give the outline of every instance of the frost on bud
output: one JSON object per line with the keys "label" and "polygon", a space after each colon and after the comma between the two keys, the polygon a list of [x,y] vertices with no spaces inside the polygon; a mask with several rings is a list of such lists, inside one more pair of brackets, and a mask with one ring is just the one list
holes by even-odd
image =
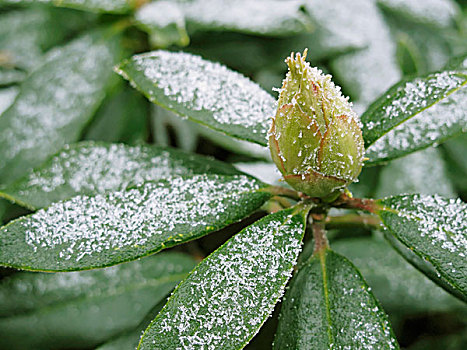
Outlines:
{"label": "frost on bud", "polygon": [[332,201],[339,195],[340,191],[356,179],[361,171],[364,154],[364,146],[359,118],[351,108],[348,98],[343,97],[339,87],[334,85],[330,75],[323,75],[321,71],[305,62],[307,49],[302,56],[298,53],[285,59],[289,70],[281,88],[278,104],[278,109],[269,134],[269,146],[272,157],[285,179],[293,188],[312,197],[319,197],[326,201]]}

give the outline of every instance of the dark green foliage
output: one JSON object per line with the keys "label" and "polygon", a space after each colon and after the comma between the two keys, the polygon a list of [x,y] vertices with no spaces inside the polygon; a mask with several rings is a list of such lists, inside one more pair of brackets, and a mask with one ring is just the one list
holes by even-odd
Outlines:
{"label": "dark green foliage", "polygon": [[[467,128],[467,20],[465,2],[450,0],[336,0],[322,1],[300,0],[192,0],[156,1],[134,0],[0,0],[0,350],[47,349],[267,349],[432,349],[461,350],[466,349],[467,253],[467,147],[465,135]],[[353,194],[336,191],[337,200],[326,204],[290,189],[270,160],[267,138],[277,108],[276,99],[286,72],[285,57],[307,48],[310,64],[330,74],[360,114],[367,158],[358,182],[349,186]],[[348,162],[346,149],[336,149],[331,141],[320,157]],[[281,140],[301,155],[314,155],[293,147],[310,143],[298,141],[301,136]],[[336,104],[328,94],[315,104],[328,108]],[[312,121],[316,113],[308,108],[304,119]],[[336,135],[345,135],[346,124],[339,125]],[[292,174],[303,174],[293,166]],[[320,125],[327,135],[328,125]]]}

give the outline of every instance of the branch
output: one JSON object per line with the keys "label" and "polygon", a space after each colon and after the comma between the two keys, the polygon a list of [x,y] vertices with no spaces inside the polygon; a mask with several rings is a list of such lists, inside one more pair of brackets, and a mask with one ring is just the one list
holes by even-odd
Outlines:
{"label": "branch", "polygon": [[342,193],[338,199],[330,205],[337,208],[352,209],[364,210],[371,213],[375,213],[381,209],[381,206],[377,204],[375,200],[371,199],[352,198],[346,193]]}
{"label": "branch", "polygon": [[325,225],[326,215],[324,214],[316,214],[312,213],[310,216],[312,219],[312,229],[314,240],[314,250],[313,254],[318,253],[328,248],[329,244],[326,235]]}
{"label": "branch", "polygon": [[380,228],[382,223],[379,217],[371,215],[363,214],[362,215],[356,214],[345,214],[347,215],[334,216],[330,216],[326,218],[325,223],[328,229],[348,227],[357,227]]}
{"label": "branch", "polygon": [[270,186],[268,187],[263,189],[264,192],[267,192],[275,196],[280,196],[290,198],[297,201],[299,201],[303,198],[300,196],[300,193],[292,189],[287,188],[279,186]]}

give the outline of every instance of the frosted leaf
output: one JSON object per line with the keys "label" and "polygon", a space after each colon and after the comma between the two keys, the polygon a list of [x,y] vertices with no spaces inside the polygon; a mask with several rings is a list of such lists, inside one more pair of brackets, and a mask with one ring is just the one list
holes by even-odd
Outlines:
{"label": "frosted leaf", "polygon": [[379,175],[378,186],[375,197],[380,198],[391,195],[407,193],[436,194],[451,198],[455,197],[455,191],[450,181],[446,180],[448,175],[446,164],[439,150],[435,148],[429,148],[398,159],[394,160],[384,167]]}
{"label": "frosted leaf", "polygon": [[167,1],[158,1],[156,2],[149,2],[138,9],[135,14],[135,24],[150,35],[151,44],[156,47],[166,47],[172,44],[186,45],[190,42],[185,27],[185,17],[178,3]]}
{"label": "frosted leaf", "polygon": [[338,349],[342,350],[363,349],[369,350],[378,349],[399,349],[397,342],[386,314],[371,292],[368,286],[356,268],[345,258],[329,250],[324,250],[311,258],[298,272],[291,281],[290,286],[284,298],[278,327],[274,343],[274,349]]}
{"label": "frosted leaf", "polygon": [[[373,30],[375,24],[379,27],[379,22],[372,19],[366,19],[366,22],[360,26],[360,21],[355,21],[355,15],[360,19],[359,6],[357,1],[357,6],[352,6],[353,2],[334,0],[326,1],[307,1],[305,5],[312,19],[314,26],[313,32],[304,36],[303,41],[308,42],[305,47],[310,47],[310,59],[319,59],[323,54],[326,57],[334,58],[336,53],[340,53],[352,50],[365,48],[368,44],[368,24]],[[300,51],[303,47],[297,47]],[[286,40],[295,40],[292,38]],[[348,13],[352,13],[351,17]],[[329,19],[332,15],[332,20]]]}
{"label": "frosted leaf", "polygon": [[147,329],[139,345],[139,349],[239,349],[243,348],[258,331],[283,293],[285,285],[290,277],[299,253],[305,227],[306,211],[296,212],[292,208],[268,216],[246,228],[232,238],[197,266],[193,272],[179,285],[161,312]]}
{"label": "frosted leaf", "polygon": [[70,198],[79,194],[92,195],[115,191],[123,190],[131,184],[137,184],[153,180],[157,180],[178,175],[189,175],[210,173],[221,174],[240,174],[237,170],[228,164],[207,157],[186,153],[175,149],[152,146],[129,146],[121,144],[111,144],[88,142],[83,142],[65,146],[60,152],[38,168],[30,172],[23,178],[9,186],[0,190],[0,195],[33,209],[49,206],[51,203]]}
{"label": "frosted leaf", "polygon": [[120,142],[131,145],[135,145],[144,144],[147,139],[149,134],[148,119],[148,110],[150,103],[137,91],[128,86],[124,86],[119,84],[119,88],[112,92],[112,95],[105,99],[92,119],[92,121],[86,129],[82,139],[89,140],[107,142]]}
{"label": "frosted leaf", "polygon": [[402,258],[389,244],[382,239],[368,238],[353,238],[340,240],[333,242],[332,246],[334,250],[350,259],[360,271],[370,286],[373,292],[388,313],[397,312],[404,314],[410,314],[427,312],[442,312],[454,310],[463,304],[443,290]]}
{"label": "frosted leaf", "polygon": [[6,88],[0,89],[0,117],[3,112],[8,109],[8,108],[14,101],[19,92],[19,91],[18,87],[14,86]]}
{"label": "frosted leaf", "polygon": [[302,10],[305,2],[301,0],[291,0],[287,1],[273,0],[237,0],[234,2],[227,0],[194,0],[192,1],[180,1],[184,13],[189,22],[202,29],[223,31],[228,30],[255,34],[280,36],[291,35],[307,31],[310,27],[309,20],[306,15]]}
{"label": "frosted leaf", "polygon": [[[14,84],[19,83],[23,80],[24,80],[27,74],[24,71],[12,68],[10,69],[0,67],[0,87],[2,86],[6,86]],[[0,109],[0,114],[4,111]]]}
{"label": "frosted leaf", "polygon": [[431,107],[419,113],[407,121],[399,125],[380,138],[366,150],[366,155],[370,160],[365,164],[370,165],[376,164],[399,157],[430,146],[438,144],[460,133],[467,131],[467,87],[463,87],[445,98]]}
{"label": "frosted leaf", "polygon": [[442,71],[444,72],[434,73],[423,77],[401,82],[397,84],[390,89],[380,98],[372,104],[362,116],[363,132],[366,146],[371,145],[382,136],[405,121],[415,116],[420,113],[428,112],[439,103],[446,102],[449,95],[462,88],[467,83],[467,76],[455,71]]}
{"label": "frosted leaf", "polygon": [[161,50],[134,56],[117,67],[118,73],[125,77],[151,101],[175,112],[207,126],[235,137],[248,140],[266,146],[266,137],[270,119],[275,113],[275,101],[273,97],[247,78],[219,64],[207,61],[198,56],[185,53],[175,53]]}
{"label": "frosted leaf", "polygon": [[128,0],[58,0],[60,1],[54,0],[2,0],[3,3],[16,4],[42,3],[46,4],[50,4],[55,6],[73,8],[94,12],[113,13],[117,14],[121,14],[126,13],[132,10],[133,6],[131,5],[132,1]]}
{"label": "frosted leaf", "polygon": [[[350,95],[355,104],[355,109],[358,113],[388,88],[399,80],[401,76],[396,58],[396,48],[387,25],[374,0],[329,0],[327,1],[312,1],[308,7],[309,11],[320,18],[320,23],[329,22],[324,26],[332,33],[333,37],[323,35],[322,41],[328,40],[331,44],[336,36],[339,40],[334,42],[344,44],[353,42],[355,46],[362,47],[362,49],[338,56],[330,62],[330,66],[336,78]],[[312,50],[309,55],[313,57]]]}
{"label": "frosted leaf", "polygon": [[35,8],[36,9],[28,9],[21,11],[13,11],[0,14],[0,53],[3,59],[9,65],[23,69],[30,69],[37,65],[41,60],[43,55],[42,47],[48,43],[49,39],[43,28],[50,25],[49,21],[50,15],[47,11]]}
{"label": "frosted leaf", "polygon": [[111,64],[119,59],[120,51],[117,38],[102,40],[103,31],[96,31],[79,38],[60,48],[54,49],[48,53],[45,63],[30,75],[21,85],[21,90],[14,103],[0,117],[0,182],[9,183],[21,176],[26,171],[40,164],[50,156],[55,153],[66,143],[76,141],[81,135],[81,131],[86,125],[105,96],[112,72]]}
{"label": "frosted leaf", "polygon": [[455,1],[449,0],[413,0],[409,1],[403,0],[377,0],[378,4],[384,8],[408,18],[410,20],[443,28],[453,26],[459,13],[459,8]]}
{"label": "frosted leaf", "polygon": [[[177,253],[164,253],[159,255],[142,259],[134,262],[103,269],[88,271],[49,274],[41,273],[19,273],[3,279],[0,284],[0,334],[2,334],[2,346],[7,348],[38,349],[55,349],[69,346],[70,339],[74,339],[73,344],[82,348],[92,348],[117,334],[133,329],[158,302],[164,300],[166,296],[180,280],[184,278],[196,264],[193,258]],[[135,341],[140,337],[136,336]]]}
{"label": "frosted leaf", "polygon": [[138,258],[202,236],[245,218],[260,207],[271,195],[263,190],[265,185],[255,179],[242,175],[225,176],[217,175],[196,175],[189,177],[175,177],[155,182],[147,182],[128,189],[95,196],[76,196],[69,200],[56,203],[31,215],[22,217],[3,227],[0,231],[0,264],[30,270],[60,271],[86,269],[94,267],[103,267]]}
{"label": "frosted leaf", "polygon": [[[415,195],[393,196],[379,201],[385,207],[379,211],[379,215],[394,237],[433,267],[438,274],[438,278],[450,286],[449,292],[454,293],[467,301],[467,266],[466,262],[467,254],[467,205],[459,199],[445,199],[439,196]],[[441,287],[446,288],[441,282]]]}

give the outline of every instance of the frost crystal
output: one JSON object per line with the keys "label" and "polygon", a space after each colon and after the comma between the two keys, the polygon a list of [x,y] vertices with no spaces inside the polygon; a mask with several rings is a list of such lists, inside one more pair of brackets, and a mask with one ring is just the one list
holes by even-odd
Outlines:
{"label": "frost crystal", "polygon": [[254,335],[270,313],[283,292],[285,285],[291,274],[300,249],[303,230],[303,220],[280,212],[251,225],[235,236],[200,264],[178,288],[160,315],[148,331],[155,340],[156,347],[164,348],[169,345],[175,349],[204,349],[208,350],[233,348],[233,344],[244,344]]}
{"label": "frost crystal", "polygon": [[[185,53],[174,53],[160,50],[132,57],[132,63],[137,71],[143,73],[145,79],[154,84],[154,89],[143,90],[151,101],[159,104],[161,99],[164,105],[170,109],[177,111],[181,114],[190,116],[215,128],[222,130],[240,126],[242,131],[257,134],[258,140],[265,140],[269,123],[269,119],[273,116],[275,103],[274,98],[249,79],[238,73],[232,71],[222,65],[204,60],[200,57]],[[129,76],[124,65],[119,68],[119,73],[133,81],[142,79],[132,72]],[[159,88],[164,94],[161,98]]]}
{"label": "frost crystal", "polygon": [[11,186],[5,192],[33,207],[43,207],[60,200],[67,199],[79,194],[94,194],[125,189],[130,184],[137,184],[152,180],[157,180],[177,175],[189,175],[209,173],[226,174],[233,174],[237,173],[234,168],[206,157],[197,156],[168,148],[164,148],[144,146],[128,146],[121,144],[113,144],[109,145],[90,142],[84,142],[70,146],[65,146],[63,150],[46,163],[43,167],[29,173],[26,178]]}
{"label": "frost crystal", "polygon": [[[263,185],[258,181],[243,175],[230,176],[206,175],[196,175],[188,178],[175,177],[157,182],[148,182],[134,188],[91,197],[85,196],[78,196],[66,201],[57,203],[30,216],[14,222],[3,229],[2,235],[24,235],[25,243],[35,252],[41,253],[33,259],[45,259],[45,264],[57,264],[47,260],[47,256],[57,256],[65,264],[70,259],[78,262],[86,257],[89,264],[101,263],[116,253],[120,260],[124,256],[139,256],[150,251],[159,250],[178,241],[184,241],[202,235],[236,221],[256,210],[268,198],[268,194],[254,193]],[[100,256],[100,261],[93,260],[95,255]],[[2,252],[8,257],[8,251]]]}
{"label": "frost crystal", "polygon": [[111,42],[99,41],[96,34],[82,37],[61,48],[52,50],[48,55],[45,64],[35,71],[23,82],[21,90],[15,102],[2,116],[0,120],[0,175],[6,183],[19,176],[29,167],[39,164],[56,151],[67,142],[71,142],[78,138],[82,129],[94,112],[96,107],[105,96],[105,88],[112,70],[107,67],[109,62],[113,62],[115,58]]}
{"label": "frost crystal", "polygon": [[467,130],[467,116],[465,112],[467,109],[467,88],[464,87],[448,96],[443,100],[396,127],[380,138],[367,149],[366,156],[373,162],[379,160],[396,158],[419,149],[444,141],[445,138]]}
{"label": "frost crystal", "polygon": [[227,0],[193,0],[195,1],[181,2],[184,11],[188,20],[212,30],[218,28],[223,30],[227,29],[248,32],[252,32],[258,34],[291,34],[303,31],[306,27],[307,19],[300,9],[304,2],[300,0],[279,1],[269,0],[237,0],[234,2]]}
{"label": "frost crystal", "polygon": [[451,253],[455,253],[462,257],[467,257],[467,205],[459,199],[445,199],[439,196],[432,196],[417,195],[402,197],[399,204],[393,208],[399,211],[399,216],[413,220],[415,219],[419,230],[420,236],[428,238],[433,246],[436,246],[442,250],[446,250]]}

